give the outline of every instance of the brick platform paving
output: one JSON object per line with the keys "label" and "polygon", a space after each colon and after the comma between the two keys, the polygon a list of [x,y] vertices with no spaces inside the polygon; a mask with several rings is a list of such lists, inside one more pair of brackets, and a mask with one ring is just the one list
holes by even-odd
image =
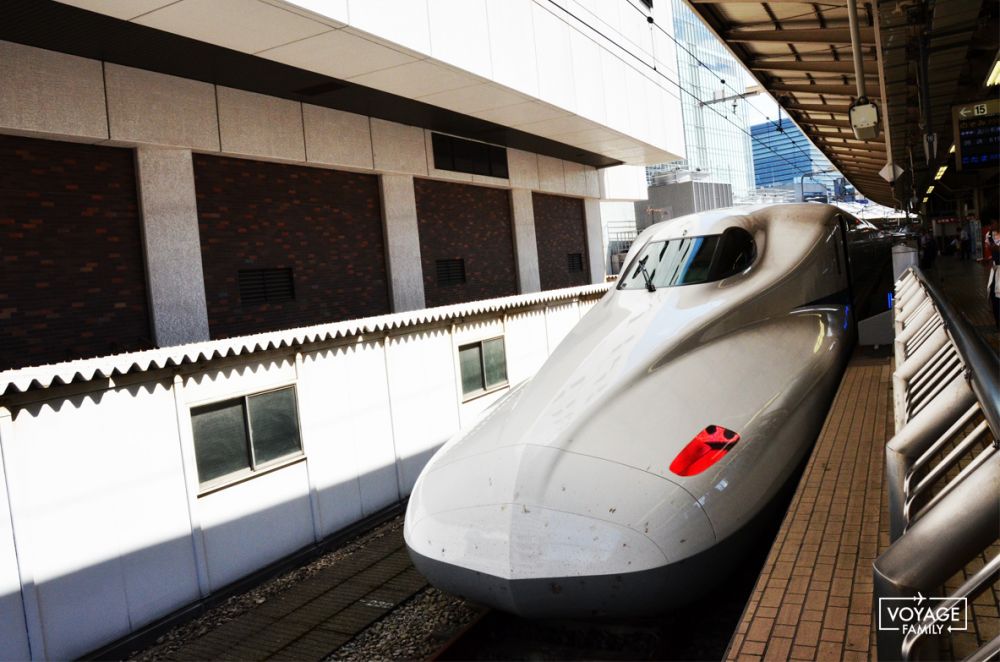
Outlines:
{"label": "brick platform paving", "polygon": [[[892,435],[891,360],[866,358],[860,352],[851,360],[815,448],[725,657],[730,660],[876,660],[875,633],[872,623],[872,562],[888,545],[888,517],[882,487],[884,471],[884,446]],[[1000,342],[985,295],[986,269],[979,264],[942,256],[929,276],[995,350]],[[953,640],[954,654],[963,657],[1000,631],[1000,588],[996,585],[974,601],[975,630]],[[999,549],[995,545],[945,585],[951,590]]]}
{"label": "brick platform paving", "polygon": [[169,659],[182,660],[322,660],[369,625],[426,587],[426,581],[413,568],[403,543],[402,528],[398,529],[368,544],[351,556],[294,585],[246,613],[218,627],[176,651]]}
{"label": "brick platform paving", "polygon": [[872,624],[872,562],[888,544],[887,518],[882,489],[885,444],[892,431],[890,359],[865,358],[860,352],[850,362],[814,450],[726,655],[729,660],[865,660],[875,658],[875,639]]}

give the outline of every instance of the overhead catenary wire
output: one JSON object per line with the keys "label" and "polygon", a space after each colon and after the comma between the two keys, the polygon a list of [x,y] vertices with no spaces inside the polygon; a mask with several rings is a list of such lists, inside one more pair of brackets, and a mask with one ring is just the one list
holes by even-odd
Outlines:
{"label": "overhead catenary wire", "polygon": [[[797,166],[744,128],[734,122],[725,114],[715,109],[712,105],[706,104],[700,97],[681,85],[679,81],[675,81],[654,66],[651,67],[640,58],[626,49],[621,49],[649,69],[682,92],[688,95],[721,117],[751,139],[770,151],[776,156],[793,168],[797,168]],[[549,0],[550,3],[565,13],[571,16],[599,36],[611,43],[616,43],[601,31],[571,13],[564,7],[554,0]],[[796,146],[800,151],[802,147]]]}
{"label": "overhead catenary wire", "polygon": [[[650,21],[651,29],[655,28],[672,41],[678,47],[691,57],[702,67],[712,72],[712,69],[673,35],[669,32],[665,30],[657,23]],[[746,104],[764,118],[766,122],[774,125],[779,132],[783,131],[780,121],[776,123],[768,116],[751,104]],[[746,101],[746,93],[725,82],[725,79],[719,78],[722,85],[731,89],[740,100]],[[798,145],[794,145],[798,151],[811,160],[812,157]],[[643,11],[631,3],[628,4],[638,11],[641,15],[646,16]],[[821,10],[821,12],[840,7],[837,5],[832,5]],[[801,15],[815,15],[814,12]],[[789,17],[782,20],[788,20],[795,17]]]}
{"label": "overhead catenary wire", "polygon": [[[712,69],[681,42],[672,35],[657,24],[653,23],[652,26],[670,39],[673,43],[696,61],[698,65],[712,72]],[[763,116],[766,122],[772,124],[780,132],[784,131],[780,121],[776,122],[757,108],[751,104],[747,104],[752,110]],[[733,91],[740,100],[746,101],[746,92],[738,89],[726,82],[725,79],[719,78],[722,85]],[[803,150],[800,146],[794,145],[806,158],[811,158],[809,154]],[[779,103],[779,114],[781,107]]]}

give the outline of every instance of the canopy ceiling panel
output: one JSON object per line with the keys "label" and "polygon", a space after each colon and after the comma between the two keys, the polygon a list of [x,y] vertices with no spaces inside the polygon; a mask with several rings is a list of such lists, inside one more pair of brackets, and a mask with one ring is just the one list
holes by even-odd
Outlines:
{"label": "canopy ceiling panel", "polygon": [[[867,142],[855,139],[848,120],[848,110],[857,95],[846,0],[820,2],[733,0],[688,0],[692,7],[773,96],[808,137],[863,194],[880,203],[894,207],[926,185],[927,171],[937,165],[933,158],[929,164],[922,153],[924,126],[929,125],[938,135],[939,161],[951,145],[950,109],[968,90],[960,73],[969,68],[969,46],[983,40],[985,30],[997,31],[994,0],[939,0],[929,4],[914,0],[892,0],[874,3],[857,2],[866,95],[880,105],[883,123],[879,138]],[[925,100],[917,99],[915,40],[924,39],[928,45],[928,93]],[[893,186],[877,174],[890,161],[909,171]],[[911,173],[911,153],[917,144],[921,164]],[[996,48],[996,35],[982,49]],[[973,80],[979,73],[975,70],[968,77]]]}

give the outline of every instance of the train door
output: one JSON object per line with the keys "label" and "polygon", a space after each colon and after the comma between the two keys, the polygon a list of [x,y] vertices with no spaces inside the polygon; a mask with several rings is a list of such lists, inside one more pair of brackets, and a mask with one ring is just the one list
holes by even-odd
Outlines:
{"label": "train door", "polygon": [[846,220],[843,216],[838,214],[836,217],[839,230],[840,239],[837,258],[838,264],[842,263],[844,272],[846,274],[847,292],[848,301],[855,305],[854,286],[851,265],[849,246],[849,231]]}

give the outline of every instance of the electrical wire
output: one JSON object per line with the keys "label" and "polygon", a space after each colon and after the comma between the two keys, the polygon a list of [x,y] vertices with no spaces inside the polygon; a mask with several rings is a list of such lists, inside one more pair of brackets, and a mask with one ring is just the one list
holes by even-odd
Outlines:
{"label": "electrical wire", "polygon": [[[697,62],[701,66],[710,71],[713,71],[710,67],[675,37],[654,21],[649,24],[654,28],[658,30]],[[720,77],[719,79],[722,85],[733,91],[740,100],[746,101],[746,94],[726,82]],[[783,132],[783,128],[779,122],[775,122],[765,115],[758,109],[749,104],[756,112],[764,116],[766,122],[773,124],[779,132]],[[798,146],[796,145],[797,149],[808,158],[812,158]],[[645,13],[640,10],[631,3],[627,3],[638,11],[645,17]],[[835,7],[828,7],[829,10]],[[808,15],[814,15],[812,12]]]}
{"label": "electrical wire", "polygon": [[[623,50],[665,80],[700,103],[706,108],[714,112],[750,138],[770,151],[781,160],[794,168],[798,167],[751,133],[731,120],[726,114],[718,111],[711,105],[707,104],[699,97],[681,85],[679,81],[675,81],[654,67],[650,67],[636,55],[627,50]],[[565,13],[571,16],[604,39],[612,43],[618,43],[609,38],[603,33],[567,10],[554,0],[549,0],[550,3]],[[809,155],[803,151],[807,158]],[[796,146],[801,152],[801,147]],[[699,61],[700,64],[705,65]]]}

